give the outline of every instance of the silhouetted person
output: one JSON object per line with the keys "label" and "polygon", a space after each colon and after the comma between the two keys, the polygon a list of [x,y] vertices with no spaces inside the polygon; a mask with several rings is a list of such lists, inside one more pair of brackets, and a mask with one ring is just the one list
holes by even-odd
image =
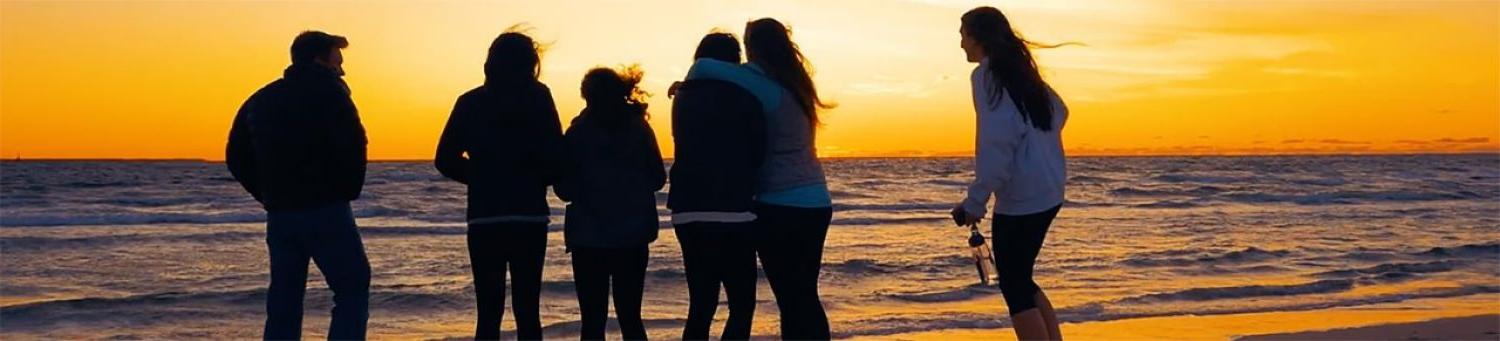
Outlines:
{"label": "silhouetted person", "polygon": [[564,178],[554,189],[559,198],[570,202],[566,209],[565,238],[568,251],[572,254],[574,280],[582,318],[581,337],[588,340],[603,339],[608,310],[608,300],[612,289],[616,315],[623,338],[633,340],[646,339],[646,333],[640,314],[645,272],[649,257],[649,244],[656,240],[658,227],[655,193],[663,187],[666,177],[660,152],[652,130],[646,119],[645,93],[636,88],[643,74],[632,66],[619,72],[606,68],[593,68],[584,77],[581,90],[587,106],[568,128],[564,138],[568,159],[563,172]]}
{"label": "silhouetted person", "polygon": [[539,301],[550,211],[546,199],[547,187],[555,181],[560,159],[562,132],[550,89],[537,80],[539,72],[539,48],[531,38],[519,32],[506,32],[493,40],[484,69],[486,78],[484,84],[459,96],[438,143],[434,164],[441,174],[468,186],[467,238],[473,275],[477,310],[475,339],[498,339],[504,314],[507,268],[510,274],[517,339],[541,339],[542,333],[539,311]]}
{"label": "silhouetted person", "polygon": [[809,65],[783,24],[770,17],[747,22],[744,40],[746,54],[749,64],[742,66],[710,59],[698,59],[689,72],[688,79],[722,79],[745,86],[762,101],[766,123],[765,159],[758,177],[756,201],[753,211],[756,217],[757,252],[781,314],[781,337],[787,339],[826,339],[830,337],[829,324],[818,294],[818,284],[823,248],[832,215],[832,203],[822,168],[816,154],[815,140],[818,124],[817,111],[834,107],[821,100],[808,71]]}
{"label": "silhouetted person", "polygon": [[361,194],[366,164],[366,136],[343,76],[341,50],[349,44],[344,37],[309,30],[298,35],[291,46],[292,65],[284,71],[284,76],[260,89],[244,103],[235,118],[226,150],[226,163],[233,176],[267,211],[267,245],[269,250],[271,281],[267,294],[267,317],[264,333],[266,339],[300,339],[309,258],[317,264],[334,295],[329,339],[365,339],[368,312],[370,269],[349,203]]}
{"label": "silhouetted person", "polygon": [[[755,216],[752,212],[757,179],[764,155],[765,121],[760,102],[749,91],[731,82],[712,79],[687,80],[676,88],[672,111],[673,132],[676,157],[670,171],[671,189],[667,203],[682,252],[690,299],[688,318],[682,334],[684,340],[706,340],[718,306],[721,282],[728,296],[729,316],[723,331],[722,340],[749,339],[753,318],[758,277],[753,234]],[[713,33],[703,37],[693,58],[709,58],[735,64],[740,62],[739,41],[729,33]]]}
{"label": "silhouetted person", "polygon": [[1025,40],[1013,30],[1006,17],[994,7],[980,7],[965,13],[960,22],[961,45],[969,62],[980,63],[971,74],[973,102],[977,118],[975,179],[968,189],[967,196],[953,211],[955,222],[961,226],[979,223],[986,210],[986,205],[992,196],[996,198],[992,223],[993,246],[1000,287],[1018,338],[1024,340],[1061,340],[1059,325],[1051,303],[1032,278],[1033,268],[1049,227],[1063,204],[1066,166],[1060,135],[1068,116],[1067,107],[1040,75],[1030,52],[1031,46],[1041,46]]}

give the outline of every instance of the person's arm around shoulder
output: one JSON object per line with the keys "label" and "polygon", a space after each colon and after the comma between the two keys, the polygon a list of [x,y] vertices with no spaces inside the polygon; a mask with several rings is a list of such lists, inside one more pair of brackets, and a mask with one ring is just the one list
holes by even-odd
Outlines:
{"label": "person's arm around shoulder", "polygon": [[465,120],[469,116],[471,97],[466,94],[457,99],[440,136],[434,158],[434,166],[443,176],[463,184],[469,184],[470,160],[463,155],[467,150],[466,144],[468,140],[465,132],[468,127]]}
{"label": "person's arm around shoulder", "polygon": [[719,60],[707,58],[701,58],[696,60],[688,72],[685,80],[702,79],[711,79],[729,82],[740,86],[748,91],[760,101],[763,110],[773,110],[781,103],[782,88],[779,84],[744,65],[731,63]]}

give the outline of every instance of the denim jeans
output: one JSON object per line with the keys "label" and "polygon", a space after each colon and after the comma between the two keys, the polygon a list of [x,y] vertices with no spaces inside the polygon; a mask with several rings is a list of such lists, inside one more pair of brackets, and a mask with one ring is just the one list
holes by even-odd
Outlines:
{"label": "denim jeans", "polygon": [[307,280],[309,258],[317,264],[334,296],[328,338],[338,340],[365,339],[368,315],[369,287],[371,270],[348,202],[343,202],[322,207],[268,212],[267,241],[270,256],[271,280],[267,295],[267,316],[263,338],[270,340],[295,340],[301,337],[304,294]]}

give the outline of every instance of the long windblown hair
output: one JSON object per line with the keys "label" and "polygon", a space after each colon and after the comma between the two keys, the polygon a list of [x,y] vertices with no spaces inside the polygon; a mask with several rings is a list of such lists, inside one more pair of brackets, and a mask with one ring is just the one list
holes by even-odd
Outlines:
{"label": "long windblown hair", "polygon": [[618,127],[624,122],[634,119],[640,120],[648,117],[646,99],[651,95],[638,87],[645,73],[637,65],[622,66],[619,70],[603,67],[596,67],[585,74],[581,87],[582,96],[588,107],[583,113],[601,121],[605,126]]}
{"label": "long windblown hair", "polygon": [[509,28],[495,39],[490,46],[484,68],[487,84],[519,84],[537,81],[540,74],[540,57],[546,48],[524,33],[525,26],[517,25]]}
{"label": "long windblown hair", "polygon": [[1001,11],[993,7],[979,7],[965,13],[962,17],[962,28],[966,35],[974,39],[988,58],[989,74],[992,81],[989,85],[989,104],[992,108],[999,105],[1008,92],[1025,120],[1038,130],[1050,132],[1053,128],[1053,110],[1051,90],[1042,78],[1031,52],[1031,48],[1051,48],[1071,44],[1048,45],[1035,43],[1025,39],[1011,27],[1010,23]]}
{"label": "long windblown hair", "polygon": [[763,69],[775,81],[794,95],[798,105],[804,110],[808,120],[815,125],[819,123],[817,109],[832,109],[836,104],[828,103],[819,97],[816,87],[811,77],[812,67],[800,50],[797,44],[791,40],[789,28],[773,18],[762,18],[747,23],[744,36],[745,51],[749,60]]}

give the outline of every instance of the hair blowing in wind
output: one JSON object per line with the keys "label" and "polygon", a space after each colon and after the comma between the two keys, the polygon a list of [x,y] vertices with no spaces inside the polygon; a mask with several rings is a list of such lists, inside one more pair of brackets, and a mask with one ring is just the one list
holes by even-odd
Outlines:
{"label": "hair blowing in wind", "polygon": [[1078,43],[1066,43],[1054,45],[1039,44],[1025,39],[1013,29],[1004,14],[994,7],[979,7],[965,13],[962,17],[962,26],[967,35],[975,39],[989,60],[988,65],[991,82],[989,86],[989,105],[994,106],[1000,105],[1002,98],[1008,93],[1027,122],[1039,130],[1046,131],[1053,129],[1051,90],[1043,80],[1031,52],[1031,48],[1053,48],[1068,45],[1082,45]]}
{"label": "hair blowing in wind", "polygon": [[792,93],[810,121],[818,124],[817,109],[831,109],[837,105],[825,101],[819,97],[816,87],[810,75],[812,68],[796,43],[791,40],[789,28],[773,18],[762,18],[747,23],[744,37],[747,55],[752,63],[759,65],[773,79]]}

